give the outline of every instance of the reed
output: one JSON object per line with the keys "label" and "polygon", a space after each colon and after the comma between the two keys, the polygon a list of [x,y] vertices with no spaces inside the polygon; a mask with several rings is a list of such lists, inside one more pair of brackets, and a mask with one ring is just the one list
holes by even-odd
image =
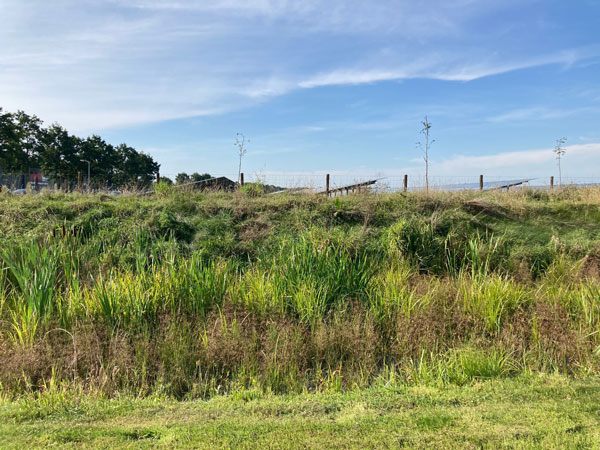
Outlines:
{"label": "reed", "polygon": [[[597,256],[596,193],[489,193],[483,200],[471,193],[350,196],[333,200],[308,195],[275,197],[217,193],[182,193],[164,189],[152,197],[131,195],[116,199],[77,194],[51,194],[20,199],[0,195],[0,392],[13,393],[48,389],[49,383],[62,383],[111,396],[120,394],[207,397],[226,392],[300,392],[304,390],[340,391],[366,386],[392,376],[406,383],[467,384],[476,380],[538,371],[577,374],[600,374],[600,265]],[[550,222],[555,213],[568,222]],[[582,221],[576,233],[572,227],[575,220]]]}

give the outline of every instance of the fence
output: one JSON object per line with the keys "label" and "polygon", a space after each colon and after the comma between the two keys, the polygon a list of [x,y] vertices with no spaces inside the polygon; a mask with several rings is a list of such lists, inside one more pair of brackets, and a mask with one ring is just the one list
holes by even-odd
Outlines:
{"label": "fence", "polygon": [[[253,183],[258,182],[271,187],[273,191],[282,190],[321,192],[329,192],[337,195],[366,189],[378,192],[390,192],[424,190],[426,186],[425,176],[418,174],[394,175],[387,175],[379,173],[365,174],[333,174],[319,173],[315,174],[297,173],[272,173],[242,174],[244,183]],[[429,176],[429,189],[443,191],[510,189],[516,189],[527,187],[546,189],[557,187],[561,184],[558,177],[550,176],[546,177],[508,176],[492,176],[480,175],[478,176]],[[562,186],[587,186],[600,185],[600,177],[562,177]],[[238,180],[238,174],[225,174],[224,176],[232,180]]]}
{"label": "fence", "polygon": [[[287,172],[281,173],[271,173],[242,174],[242,183],[260,183],[269,186],[269,191],[273,192],[286,190],[322,193],[328,192],[332,195],[340,195],[365,190],[381,192],[414,191],[426,189],[426,179],[422,174],[386,175],[381,173],[361,174],[291,173]],[[558,177],[494,176],[481,175],[477,176],[435,176],[429,176],[429,190],[438,191],[486,190],[499,189],[518,189],[526,187],[531,187],[541,189],[559,187],[561,183]],[[600,185],[600,177],[562,177],[562,185],[579,187]],[[36,190],[43,187],[52,190],[65,187],[51,183],[42,183],[38,186],[31,184],[31,190]],[[81,176],[76,183],[71,183],[67,190],[85,190],[85,184]],[[235,185],[238,179],[238,174],[222,174],[219,179],[223,178]],[[174,180],[176,175],[167,173],[162,175]],[[8,185],[3,189],[14,190],[15,186]],[[0,184],[0,191],[4,188]]]}

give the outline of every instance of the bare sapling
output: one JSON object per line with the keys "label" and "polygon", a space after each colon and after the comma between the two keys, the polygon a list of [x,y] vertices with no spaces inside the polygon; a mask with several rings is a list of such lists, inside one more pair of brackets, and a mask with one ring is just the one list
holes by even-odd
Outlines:
{"label": "bare sapling", "polygon": [[436,140],[430,140],[430,129],[432,125],[428,120],[427,116],[425,116],[424,120],[421,122],[423,127],[421,130],[421,134],[425,135],[425,142],[424,147],[421,142],[417,142],[417,146],[422,150],[425,164],[425,174],[426,192],[429,193],[429,151],[431,146]]}
{"label": "bare sapling", "polygon": [[558,163],[559,177],[559,186],[562,186],[561,160],[564,155],[565,155],[566,151],[563,147],[567,139],[566,137],[562,137],[562,138],[556,140],[556,145],[553,151],[556,155],[557,163]]}
{"label": "bare sapling", "polygon": [[250,142],[250,139],[246,139],[243,133],[238,132],[236,135],[236,140],[234,145],[237,147],[239,156],[238,177],[238,182],[241,187],[242,182],[241,177],[241,172],[242,160],[243,156],[247,153],[247,149],[246,145]]}

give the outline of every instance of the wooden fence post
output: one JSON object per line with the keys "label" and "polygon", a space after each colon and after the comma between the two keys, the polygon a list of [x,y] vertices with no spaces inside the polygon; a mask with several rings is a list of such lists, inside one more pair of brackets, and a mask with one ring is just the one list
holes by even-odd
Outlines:
{"label": "wooden fence post", "polygon": [[244,186],[245,182],[244,184],[244,173],[240,173],[240,185],[243,186]]}
{"label": "wooden fence post", "polygon": [[160,174],[161,173],[157,172],[156,177],[156,182],[157,184],[160,183]]}
{"label": "wooden fence post", "polygon": [[554,176],[551,176],[550,179],[550,188],[553,189],[554,185]]}
{"label": "wooden fence post", "polygon": [[404,175],[403,184],[403,188],[404,192],[406,192],[408,187],[408,175],[406,174]]}
{"label": "wooden fence post", "polygon": [[329,197],[330,193],[330,174],[326,174],[326,184],[325,188],[326,196]]}
{"label": "wooden fence post", "polygon": [[82,175],[81,171],[78,171],[78,179],[77,177],[78,189],[80,193],[82,190]]}
{"label": "wooden fence post", "polygon": [[483,175],[480,175],[479,180],[479,190],[482,191],[483,189]]}

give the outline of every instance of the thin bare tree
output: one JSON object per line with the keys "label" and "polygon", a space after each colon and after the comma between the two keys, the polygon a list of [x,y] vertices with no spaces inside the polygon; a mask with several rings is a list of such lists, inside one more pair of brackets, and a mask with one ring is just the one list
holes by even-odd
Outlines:
{"label": "thin bare tree", "polygon": [[429,151],[431,146],[436,140],[430,140],[429,136],[432,125],[428,120],[426,115],[424,119],[421,123],[423,127],[421,130],[421,134],[425,135],[425,144],[424,148],[422,142],[417,142],[417,146],[422,150],[425,163],[425,167],[426,171],[425,173],[426,191],[428,194],[429,190]]}
{"label": "thin bare tree", "polygon": [[556,155],[556,158],[558,162],[559,176],[559,186],[562,186],[561,160],[564,155],[565,155],[566,151],[563,147],[567,139],[566,137],[562,137],[562,138],[556,140],[556,145],[553,151]]}
{"label": "thin bare tree", "polygon": [[236,140],[234,145],[237,147],[239,156],[238,178],[238,182],[241,186],[241,172],[242,160],[243,156],[247,153],[247,149],[246,145],[250,142],[250,139],[246,139],[243,133],[236,133]]}

